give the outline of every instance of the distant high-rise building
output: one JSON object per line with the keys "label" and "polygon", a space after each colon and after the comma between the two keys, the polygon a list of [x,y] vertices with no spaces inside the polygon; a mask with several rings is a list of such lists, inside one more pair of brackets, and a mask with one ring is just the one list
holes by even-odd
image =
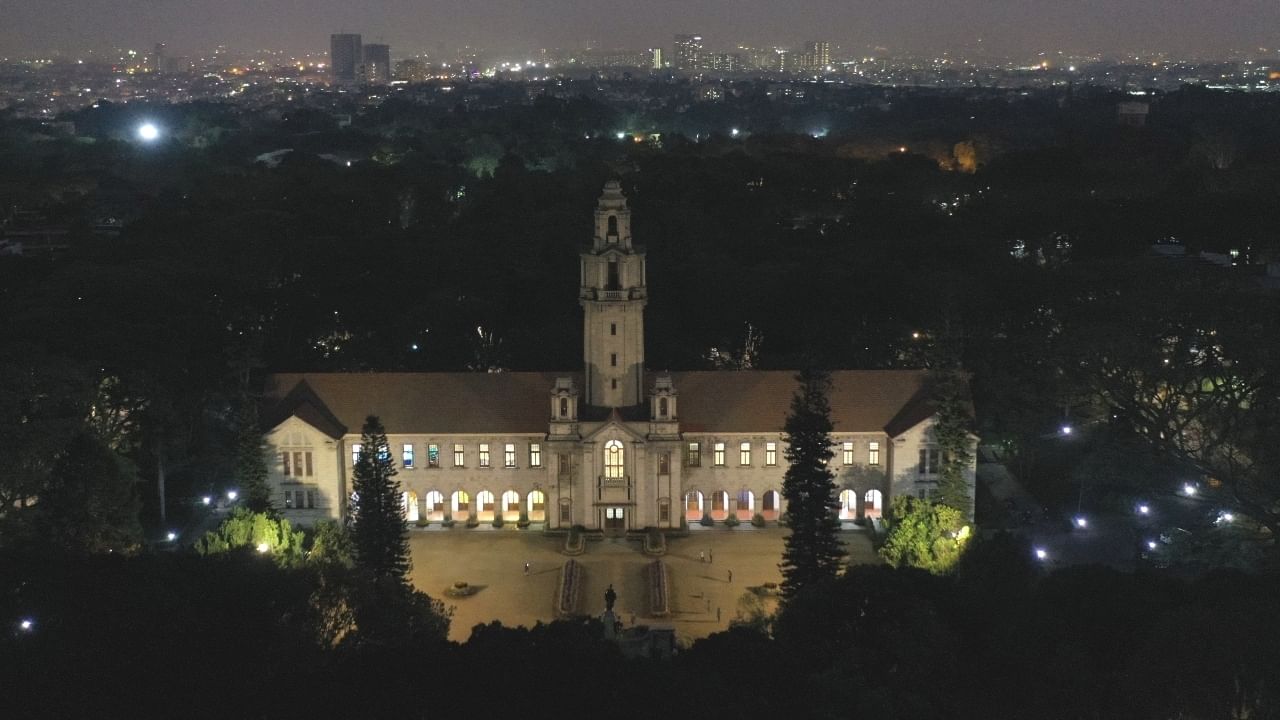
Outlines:
{"label": "distant high-rise building", "polygon": [[365,81],[374,84],[389,84],[391,79],[390,49],[388,44],[365,44],[363,48],[364,76]]}
{"label": "distant high-rise building", "polygon": [[816,68],[824,68],[830,65],[830,43],[826,41],[811,41],[806,44],[806,60],[809,67]]}
{"label": "distant high-rise building", "polygon": [[674,49],[674,68],[682,70],[696,70],[700,68],[700,60],[703,49],[703,39],[701,35],[679,34],[675,36]]}
{"label": "distant high-rise building", "polygon": [[332,34],[331,39],[331,51],[330,58],[331,76],[333,83],[341,85],[354,85],[359,82],[361,74],[361,66],[363,59],[362,43],[360,34]]}
{"label": "distant high-rise building", "polygon": [[166,45],[163,43],[156,43],[154,47],[152,59],[152,71],[156,73],[167,72],[166,61]]}
{"label": "distant high-rise building", "polygon": [[663,69],[663,54],[661,48],[650,48],[650,67],[653,69]]}

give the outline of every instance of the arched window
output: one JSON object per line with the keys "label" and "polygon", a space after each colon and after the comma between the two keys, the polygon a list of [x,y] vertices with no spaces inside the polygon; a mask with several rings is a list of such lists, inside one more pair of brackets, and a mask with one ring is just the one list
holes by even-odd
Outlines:
{"label": "arched window", "polygon": [[624,450],[623,443],[618,440],[610,440],[605,444],[604,457],[605,477],[612,479],[619,479],[624,477]]}
{"label": "arched window", "polygon": [[569,403],[568,398],[561,397],[560,400],[559,409],[559,413],[560,417],[564,418],[568,418]]}
{"label": "arched window", "polygon": [[663,397],[664,398],[659,398],[659,416],[664,418],[667,417],[668,413],[669,406],[667,398]]}
{"label": "arched window", "polygon": [[616,215],[611,215],[608,219],[608,228],[607,232],[610,242],[616,242],[618,233],[618,219]]}

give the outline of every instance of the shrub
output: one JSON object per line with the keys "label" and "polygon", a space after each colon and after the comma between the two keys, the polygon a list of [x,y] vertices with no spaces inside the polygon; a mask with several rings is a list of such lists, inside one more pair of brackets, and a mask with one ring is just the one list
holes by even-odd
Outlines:
{"label": "shrub", "polygon": [[736,514],[737,513],[731,513],[725,518],[724,524],[728,527],[735,527],[740,525],[740,521]]}
{"label": "shrub", "polygon": [[429,522],[425,516],[420,515],[414,524],[418,527],[427,527],[429,524]]}
{"label": "shrub", "polygon": [[712,517],[709,512],[704,512],[704,513],[700,521],[700,524],[705,527],[712,527],[715,521]]}
{"label": "shrub", "polygon": [[503,516],[501,512],[495,512],[494,517],[491,523],[493,528],[502,528],[505,522]]}
{"label": "shrub", "polygon": [[471,514],[467,519],[465,525],[468,528],[475,528],[479,526],[479,522],[478,518],[475,514]]}
{"label": "shrub", "polygon": [[761,513],[755,513],[751,520],[751,524],[756,527],[766,527],[766,521]]}
{"label": "shrub", "polygon": [[521,510],[519,518],[517,522],[517,527],[522,529],[529,527],[530,523],[528,516],[527,511]]}

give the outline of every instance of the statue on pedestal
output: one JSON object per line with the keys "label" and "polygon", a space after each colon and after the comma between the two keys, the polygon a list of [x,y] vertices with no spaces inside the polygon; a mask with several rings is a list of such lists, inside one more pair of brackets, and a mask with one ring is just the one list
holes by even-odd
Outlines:
{"label": "statue on pedestal", "polygon": [[613,588],[611,583],[606,590],[604,596],[607,612],[611,612],[615,603],[617,598],[617,594]]}

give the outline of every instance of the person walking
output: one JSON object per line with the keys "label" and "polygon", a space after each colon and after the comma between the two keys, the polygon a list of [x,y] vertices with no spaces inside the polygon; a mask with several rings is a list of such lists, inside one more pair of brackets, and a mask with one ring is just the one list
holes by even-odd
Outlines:
{"label": "person walking", "polygon": [[699,556],[699,562],[701,563],[705,563],[706,561],[706,555],[705,551],[700,551]]}
{"label": "person walking", "polygon": [[708,562],[713,564],[714,560],[714,552],[713,548],[709,548],[711,549],[708,549]]}
{"label": "person walking", "polygon": [[728,572],[728,582],[731,583],[733,582],[733,572],[730,568],[727,572]]}
{"label": "person walking", "polygon": [[531,567],[530,562],[526,561],[524,564],[524,575],[527,576],[530,574],[530,569]]}

